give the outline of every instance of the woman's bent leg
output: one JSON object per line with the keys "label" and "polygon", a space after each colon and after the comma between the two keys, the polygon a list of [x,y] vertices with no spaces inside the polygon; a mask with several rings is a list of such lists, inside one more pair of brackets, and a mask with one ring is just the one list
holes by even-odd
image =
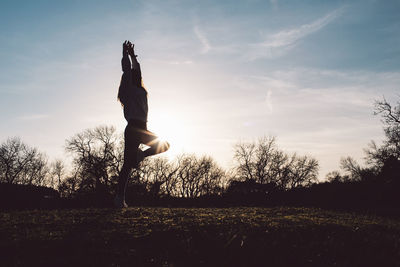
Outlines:
{"label": "woman's bent leg", "polygon": [[147,145],[151,147],[143,152],[145,157],[146,157],[162,153],[168,150],[170,146],[168,142],[160,140],[155,134],[147,130],[143,131],[142,133],[140,142]]}

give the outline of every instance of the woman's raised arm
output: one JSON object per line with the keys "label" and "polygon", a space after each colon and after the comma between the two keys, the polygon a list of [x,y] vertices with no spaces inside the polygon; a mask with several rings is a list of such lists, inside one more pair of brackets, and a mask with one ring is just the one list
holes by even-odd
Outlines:
{"label": "woman's raised arm", "polygon": [[121,61],[122,69],[123,72],[126,73],[130,72],[131,68],[131,62],[128,55],[128,50],[129,46],[128,45],[128,41],[125,41],[123,44],[122,52],[123,56]]}

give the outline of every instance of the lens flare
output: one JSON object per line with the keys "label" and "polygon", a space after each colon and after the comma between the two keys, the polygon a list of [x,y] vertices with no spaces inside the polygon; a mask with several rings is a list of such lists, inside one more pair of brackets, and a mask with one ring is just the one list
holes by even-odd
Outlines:
{"label": "lens flare", "polygon": [[153,131],[158,137],[158,141],[160,142],[161,150],[169,148],[168,153],[170,155],[175,155],[178,153],[183,151],[184,149],[187,138],[186,130],[184,126],[183,120],[178,120],[177,117],[172,116],[168,116],[167,114],[157,116],[153,117],[149,123],[149,130]]}

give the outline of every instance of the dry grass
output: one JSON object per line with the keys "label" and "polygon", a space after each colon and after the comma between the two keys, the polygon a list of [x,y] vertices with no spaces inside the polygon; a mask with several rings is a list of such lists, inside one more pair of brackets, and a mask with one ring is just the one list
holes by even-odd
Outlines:
{"label": "dry grass", "polygon": [[129,208],[124,210],[106,209],[56,210],[4,212],[0,214],[0,248],[3,254],[2,262],[8,266],[30,266],[34,265],[49,266],[197,266],[400,266],[400,221],[398,220],[305,208]]}

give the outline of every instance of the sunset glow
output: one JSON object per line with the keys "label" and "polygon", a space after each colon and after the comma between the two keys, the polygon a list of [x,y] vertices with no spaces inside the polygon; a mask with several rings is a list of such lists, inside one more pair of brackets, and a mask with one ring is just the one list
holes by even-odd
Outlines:
{"label": "sunset glow", "polygon": [[167,141],[171,146],[167,152],[162,155],[169,157],[173,157],[185,150],[185,147],[188,145],[187,140],[188,140],[187,136],[188,132],[184,125],[179,122],[176,117],[171,115],[167,113],[163,113],[161,114],[157,114],[153,117],[149,123],[149,130],[154,132],[158,136],[160,141]]}
{"label": "sunset glow", "polygon": [[270,1],[187,1],[170,3],[166,1],[96,1],[95,5],[89,1],[26,1],[22,6],[10,1],[2,6],[0,19],[2,27],[0,74],[0,118],[0,140],[17,135],[29,144],[36,146],[51,158],[65,158],[64,142],[67,138],[83,130],[101,125],[114,125],[121,134],[126,125],[120,104],[115,100],[121,76],[121,44],[128,39],[134,42],[145,85],[149,92],[149,114],[148,129],[170,142],[172,148],[164,154],[169,157],[184,152],[210,155],[226,168],[232,160],[232,144],[240,140],[254,140],[265,135],[275,135],[279,145],[286,150],[315,156],[320,162],[320,177],[339,167],[340,157],[348,155],[361,161],[364,149],[370,140],[382,141],[383,133],[379,119],[373,116],[373,101],[383,96],[392,103],[398,94],[400,82],[400,55],[396,49],[400,47],[399,4],[395,1],[325,1]]}

